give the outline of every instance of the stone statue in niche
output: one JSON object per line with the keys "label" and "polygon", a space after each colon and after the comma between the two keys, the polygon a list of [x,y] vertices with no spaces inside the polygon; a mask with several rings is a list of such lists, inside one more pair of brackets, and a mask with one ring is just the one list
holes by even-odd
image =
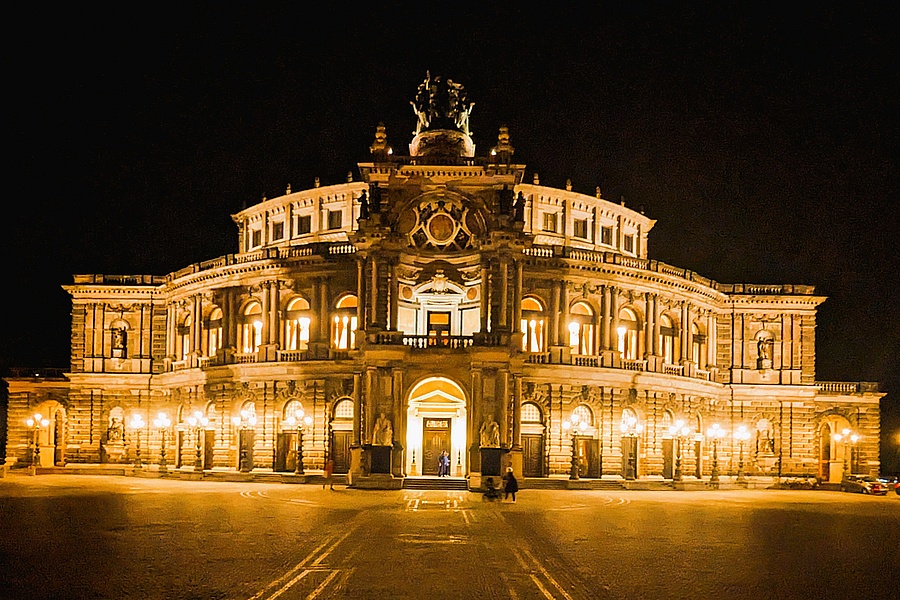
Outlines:
{"label": "stone statue in niche", "polygon": [[393,435],[392,424],[382,411],[379,415],[375,423],[373,431],[373,445],[384,446],[391,446],[393,443]]}
{"label": "stone statue in niche", "polygon": [[480,429],[480,447],[484,448],[489,447],[500,447],[500,432],[498,423],[491,417],[487,417],[482,425]]}
{"label": "stone statue in niche", "polygon": [[110,422],[107,433],[107,443],[122,443],[124,440],[124,423],[121,417],[117,416],[111,416]]}
{"label": "stone statue in niche", "polygon": [[758,341],[757,345],[758,351],[758,358],[761,360],[771,360],[771,339],[765,337],[761,337]]}
{"label": "stone statue in niche", "polygon": [[112,337],[112,341],[111,345],[113,358],[125,358],[126,344],[126,330],[123,328],[115,328],[111,330]]}

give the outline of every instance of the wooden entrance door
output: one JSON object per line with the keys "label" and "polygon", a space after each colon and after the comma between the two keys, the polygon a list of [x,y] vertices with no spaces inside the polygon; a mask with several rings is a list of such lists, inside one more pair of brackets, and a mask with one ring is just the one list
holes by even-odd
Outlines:
{"label": "wooden entrance door", "polygon": [[334,473],[339,473],[343,474],[349,472],[350,464],[350,447],[352,439],[352,431],[334,430],[332,434],[331,457],[334,464]]}
{"label": "wooden entrance door", "polygon": [[215,430],[204,430],[203,457],[203,469],[205,470],[212,469],[214,462],[215,440]]}
{"label": "wooden entrance door", "polygon": [[248,472],[252,470],[254,462],[253,451],[255,432],[249,429],[240,430],[239,439],[239,445],[238,468],[242,471]]}
{"label": "wooden entrance door", "polygon": [[285,431],[278,434],[276,442],[275,471],[288,472],[293,472],[296,466],[296,432],[292,431]]}
{"label": "wooden entrance door", "polygon": [[627,480],[632,480],[637,477],[638,469],[638,436],[622,436],[622,476]]}
{"label": "wooden entrance door", "polygon": [[674,479],[674,438],[664,438],[662,441],[663,467],[663,472],[662,474],[665,479]]}
{"label": "wooden entrance door", "polygon": [[599,441],[592,438],[584,437],[579,437],[576,441],[576,445],[578,456],[579,477],[589,477],[587,478],[599,477]]}
{"label": "wooden entrance door", "polygon": [[441,452],[445,450],[449,453],[451,451],[450,440],[450,418],[444,419],[425,418],[423,425],[423,442],[422,473],[425,475],[438,475],[439,459]]}
{"label": "wooden entrance door", "polygon": [[523,449],[523,475],[526,477],[543,477],[543,465],[544,461],[543,452],[543,436],[539,434],[521,434]]}

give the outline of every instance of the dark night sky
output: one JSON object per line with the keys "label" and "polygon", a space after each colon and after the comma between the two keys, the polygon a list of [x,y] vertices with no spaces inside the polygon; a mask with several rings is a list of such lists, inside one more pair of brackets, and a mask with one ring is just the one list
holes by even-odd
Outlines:
{"label": "dark night sky", "polygon": [[446,4],[440,12],[402,3],[321,13],[274,4],[263,10],[244,2],[154,6],[155,13],[104,11],[83,5],[26,14],[8,23],[20,38],[5,52],[12,155],[7,168],[6,306],[0,366],[68,366],[69,299],[61,288],[74,273],[163,274],[237,250],[236,229],[229,215],[262,198],[310,187],[317,175],[324,185],[342,182],[367,155],[377,123],[384,122],[392,146],[404,154],[416,121],[409,103],[427,70],[464,84],[475,104],[471,120],[478,155],[494,144],[499,126],[509,125],[517,160],[540,174],[541,183],[562,188],[569,177],[575,190],[591,194],[599,184],[605,197],[642,208],[658,223],[649,236],[651,258],[693,270],[721,282],[813,284],[828,299],[820,309],[817,342],[819,380],[877,380],[897,395],[900,334],[898,183],[898,57],[889,50],[897,33],[895,9],[780,6],[777,16],[758,6],[724,9],[714,3],[689,9],[647,8],[536,11],[512,5],[469,12]]}

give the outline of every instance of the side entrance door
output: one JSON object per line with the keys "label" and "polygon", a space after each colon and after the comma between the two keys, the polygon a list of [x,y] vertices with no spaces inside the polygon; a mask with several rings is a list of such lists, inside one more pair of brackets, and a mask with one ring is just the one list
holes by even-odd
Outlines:
{"label": "side entrance door", "polygon": [[449,453],[451,449],[450,442],[450,418],[444,419],[425,418],[423,425],[423,442],[422,473],[425,475],[438,475],[439,459],[441,452],[445,450]]}
{"label": "side entrance door", "polygon": [[543,436],[539,434],[522,434],[523,454],[523,475],[526,477],[543,477]]}
{"label": "side entrance door", "polygon": [[668,479],[674,479],[674,442],[673,438],[664,438],[662,441],[663,465],[663,478]]}
{"label": "side entrance door", "polygon": [[352,439],[352,431],[333,430],[332,435],[332,440],[331,455],[334,465],[334,473],[344,474],[349,472],[350,464],[350,447]]}

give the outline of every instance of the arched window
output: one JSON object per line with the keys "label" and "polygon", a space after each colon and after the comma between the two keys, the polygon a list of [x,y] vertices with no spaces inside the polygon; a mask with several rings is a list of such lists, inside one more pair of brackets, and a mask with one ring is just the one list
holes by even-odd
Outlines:
{"label": "arched window", "polygon": [[334,408],[334,420],[352,420],[354,413],[354,407],[352,399],[344,399],[337,403]]}
{"label": "arched window", "polygon": [[668,364],[674,364],[676,359],[675,350],[677,332],[670,317],[666,315],[660,315],[659,320],[659,352],[662,357],[664,362]]}
{"label": "arched window", "polygon": [[241,334],[240,346],[243,353],[253,353],[258,351],[262,341],[262,309],[259,302],[253,301],[246,306],[243,311],[240,330]]}
{"label": "arched window", "polygon": [[627,360],[635,360],[639,357],[638,338],[638,322],[636,314],[630,308],[623,308],[619,314],[617,333],[618,341],[617,348],[622,357]]}
{"label": "arched window", "polygon": [[351,349],[355,348],[355,333],[358,327],[357,320],[357,311],[358,301],[355,295],[349,294],[340,298],[336,304],[336,308],[332,317],[332,346],[336,349]]}
{"label": "arched window", "polygon": [[205,340],[206,356],[215,356],[222,344],[223,328],[223,313],[221,309],[217,307],[210,312],[205,324]]}
{"label": "arched window", "polygon": [[542,423],[542,416],[540,408],[535,404],[531,402],[522,403],[521,412],[521,419],[522,423],[529,423],[538,424]]}
{"label": "arched window", "polygon": [[544,307],[538,299],[533,297],[527,297],[522,300],[521,306],[522,314],[520,330],[523,335],[522,350],[526,352],[544,352],[544,336],[545,324]]}
{"label": "arched window", "polygon": [[659,429],[666,435],[670,431],[674,424],[674,416],[672,412],[666,409],[661,416]]}
{"label": "arched window", "polygon": [[692,361],[701,369],[706,366],[705,354],[706,342],[706,337],[702,332],[698,324],[695,322],[691,324],[692,352]]}
{"label": "arched window", "polygon": [[594,349],[594,312],[590,305],[584,302],[577,302],[572,307],[570,311],[570,319],[568,327],[569,333],[569,344],[574,354],[589,355],[595,354]]}
{"label": "arched window", "polygon": [[579,422],[585,422],[590,426],[594,426],[593,419],[593,414],[591,410],[588,406],[582,404],[576,407],[573,411],[573,415],[577,415]]}
{"label": "arched window", "polygon": [[176,360],[185,360],[190,352],[191,344],[191,338],[190,334],[192,323],[192,315],[187,315],[178,327],[177,332],[176,352],[177,352]]}
{"label": "arched window", "polygon": [[282,419],[287,421],[293,418],[293,422],[299,422],[305,415],[305,413],[301,402],[297,400],[291,400],[286,402],[283,410]]}
{"label": "arched window", "polygon": [[300,296],[290,301],[285,311],[284,322],[284,350],[307,350],[310,337],[311,314],[309,302]]}

